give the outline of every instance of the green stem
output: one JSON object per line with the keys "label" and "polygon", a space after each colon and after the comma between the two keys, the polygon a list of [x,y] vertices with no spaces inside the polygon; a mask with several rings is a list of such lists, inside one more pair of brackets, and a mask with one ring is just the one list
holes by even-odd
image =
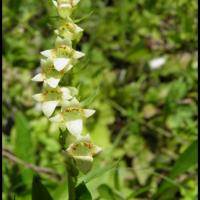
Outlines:
{"label": "green stem", "polygon": [[76,195],[75,190],[77,181],[78,171],[75,166],[73,160],[74,159],[72,159],[69,157],[68,156],[67,163],[67,170],[68,186],[68,200],[76,200]]}
{"label": "green stem", "polygon": [[68,199],[71,200],[75,200],[76,199],[75,192],[75,181],[73,176],[71,174],[69,169],[68,171]]}

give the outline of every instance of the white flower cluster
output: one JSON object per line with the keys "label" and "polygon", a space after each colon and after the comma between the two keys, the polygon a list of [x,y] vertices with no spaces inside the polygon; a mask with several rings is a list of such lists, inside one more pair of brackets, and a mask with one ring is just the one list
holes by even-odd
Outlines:
{"label": "white flower cluster", "polygon": [[75,137],[75,142],[69,145],[66,151],[75,159],[79,168],[85,173],[89,171],[93,157],[101,151],[101,148],[91,143],[89,133],[85,136],[82,135],[83,125],[83,121],[95,113],[95,110],[91,109],[85,109],[81,107],[80,103],[76,97],[78,94],[78,90],[73,87],[60,87],[59,84],[65,73],[68,73],[79,59],[84,56],[84,53],[73,49],[73,41],[80,40],[83,30],[83,29],[76,25],[70,17],[73,10],[80,0],[60,0],[52,1],[57,9],[59,16],[64,19],[62,25],[58,29],[54,31],[57,37],[55,43],[55,48],[47,50],[41,52],[42,57],[41,60],[41,72],[32,78],[33,81],[39,82],[43,82],[43,88],[42,92],[33,96],[34,99],[42,104],[42,112],[48,117],[50,121],[59,123],[61,128],[67,128],[70,133]]}

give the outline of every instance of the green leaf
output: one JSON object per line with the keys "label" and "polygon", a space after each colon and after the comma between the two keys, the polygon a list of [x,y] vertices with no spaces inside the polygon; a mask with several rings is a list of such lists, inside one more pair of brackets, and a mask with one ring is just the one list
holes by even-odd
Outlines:
{"label": "green leaf", "polygon": [[98,94],[99,93],[99,89],[96,89],[98,90],[94,90],[96,91],[81,102],[81,106],[86,107],[84,106],[89,106],[94,100]]}
{"label": "green leaf", "polygon": [[21,112],[17,112],[15,116],[16,122],[15,120],[16,131],[16,135],[14,151],[16,155],[17,156],[24,160],[28,162],[32,162],[33,160],[33,149],[31,139],[31,135],[27,119],[25,117]]}
{"label": "green leaf", "polygon": [[79,182],[83,182],[83,180],[86,184],[87,183],[93,179],[98,178],[96,177],[100,176],[105,173],[109,171],[118,165],[119,161],[116,162],[110,165],[107,165],[102,168],[95,168],[94,166],[94,170],[93,170],[86,175],[81,177],[79,180]]}
{"label": "green leaf", "polygon": [[92,200],[92,197],[84,182],[83,182],[77,186],[76,189],[76,200]]}
{"label": "green leaf", "polygon": [[90,13],[80,18],[75,20],[74,22],[77,23],[81,22],[81,21],[86,19],[90,17],[93,13],[95,11],[91,10],[93,11],[90,11]]}
{"label": "green leaf", "polygon": [[46,188],[45,187],[41,182],[39,177],[35,176],[33,177],[32,188],[32,200],[53,200],[53,199]]}
{"label": "green leaf", "polygon": [[[32,163],[34,160],[34,151],[32,143],[30,131],[27,119],[25,117],[21,112],[17,112],[15,116],[16,120],[15,122],[16,130],[16,136],[14,150],[16,156],[25,161],[29,163]],[[28,169],[24,169],[24,167],[20,166],[20,170],[22,175],[23,180],[27,185],[30,179],[32,179],[32,175],[33,175],[32,171]]]}
{"label": "green leaf", "polygon": [[128,195],[127,200],[129,200],[133,199],[133,198],[138,196],[149,191],[150,189],[150,187],[148,186],[146,187],[141,187],[143,188],[136,190],[138,191],[133,191],[132,193]]}
{"label": "green leaf", "polygon": [[[169,175],[169,178],[173,179],[185,172],[189,169],[197,164],[198,150],[198,141],[194,141],[180,156],[173,167]],[[157,195],[163,194],[165,192],[170,188],[173,186],[173,185],[168,182],[165,181],[161,186],[157,193]]]}
{"label": "green leaf", "polygon": [[165,113],[168,114],[170,113],[174,113],[174,109],[177,108],[177,101],[184,97],[186,95],[187,89],[186,83],[181,79],[178,80],[173,82],[172,81],[168,95],[166,99],[165,108]]}
{"label": "green leaf", "polygon": [[68,186],[66,178],[64,181],[63,179],[63,182],[58,185],[55,190],[54,190],[52,195],[53,199],[60,200],[68,200]]}
{"label": "green leaf", "polygon": [[122,196],[115,191],[105,184],[101,184],[98,188],[98,190],[100,197],[104,198],[106,200],[120,200],[124,199]]}
{"label": "green leaf", "polygon": [[176,162],[170,173],[170,178],[174,178],[183,173],[189,169],[196,164],[197,164],[198,154],[198,141],[194,141],[180,156]]}

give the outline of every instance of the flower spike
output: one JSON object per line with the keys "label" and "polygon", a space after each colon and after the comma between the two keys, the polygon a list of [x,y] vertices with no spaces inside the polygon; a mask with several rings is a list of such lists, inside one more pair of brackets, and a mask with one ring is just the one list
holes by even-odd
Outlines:
{"label": "flower spike", "polygon": [[83,136],[83,126],[85,121],[95,113],[94,109],[83,108],[77,98],[78,91],[75,87],[67,86],[60,86],[62,80],[65,74],[69,73],[70,71],[78,61],[81,58],[86,55],[82,52],[74,49],[74,43],[79,41],[84,30],[72,21],[71,15],[74,9],[81,0],[52,0],[53,3],[57,10],[58,14],[64,21],[54,32],[57,35],[54,48],[42,51],[41,54],[41,62],[40,67],[41,71],[32,78],[32,81],[43,83],[43,88],[41,93],[33,95],[33,98],[42,105],[42,110],[45,116],[48,117],[51,122],[58,123],[60,128],[68,130],[75,140],[66,148],[66,153],[75,160],[78,169],[84,173],[86,173],[92,168],[93,157],[101,152],[101,148],[93,144],[89,134]]}

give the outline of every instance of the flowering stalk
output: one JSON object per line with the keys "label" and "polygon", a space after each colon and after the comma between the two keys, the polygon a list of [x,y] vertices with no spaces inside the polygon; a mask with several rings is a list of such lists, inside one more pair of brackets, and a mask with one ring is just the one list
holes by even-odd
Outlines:
{"label": "flowering stalk", "polygon": [[56,35],[55,46],[53,49],[49,49],[41,52],[42,57],[41,60],[41,69],[40,73],[33,77],[32,80],[38,82],[43,82],[42,92],[33,96],[33,98],[41,104],[43,113],[48,117],[51,122],[59,123],[61,130],[68,130],[72,137],[73,141],[66,150],[67,154],[73,159],[75,165],[81,172],[86,173],[91,169],[93,157],[101,151],[101,148],[92,143],[89,134],[85,136],[82,135],[83,123],[86,119],[95,113],[95,110],[83,108],[77,98],[78,93],[78,89],[70,86],[64,87],[59,86],[59,84],[64,75],[71,70],[80,58],[84,56],[84,53],[77,51],[73,48],[75,42],[79,41],[82,35],[83,29],[74,23],[70,16],[71,16],[72,12],[80,0],[60,0],[54,1],[53,2],[58,11],[58,15],[62,18],[62,25],[54,31]]}

